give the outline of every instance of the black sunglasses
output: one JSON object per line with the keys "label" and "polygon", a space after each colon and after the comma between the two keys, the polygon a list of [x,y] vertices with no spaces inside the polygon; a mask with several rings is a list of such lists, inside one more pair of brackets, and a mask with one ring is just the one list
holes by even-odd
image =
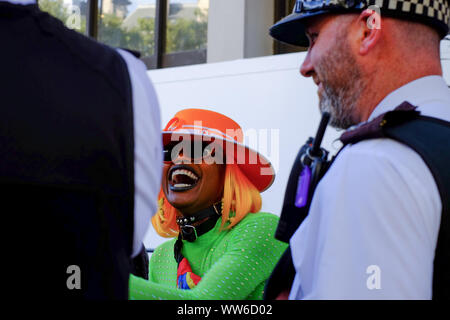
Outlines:
{"label": "black sunglasses", "polygon": [[166,163],[194,163],[199,164],[204,162],[210,164],[215,163],[220,164],[224,164],[223,148],[221,143],[208,141],[199,141],[181,141],[168,144],[163,147],[163,161]]}

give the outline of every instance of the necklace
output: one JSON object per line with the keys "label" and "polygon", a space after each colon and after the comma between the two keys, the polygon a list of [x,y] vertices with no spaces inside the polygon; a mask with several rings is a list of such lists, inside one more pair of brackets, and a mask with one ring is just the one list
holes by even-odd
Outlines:
{"label": "necklace", "polygon": [[219,202],[212,205],[212,206],[200,211],[193,215],[188,217],[179,217],[176,221],[180,228],[180,235],[182,239],[191,242],[195,241],[198,237],[212,229],[215,226],[216,222],[222,213],[221,208],[217,208],[222,203]]}

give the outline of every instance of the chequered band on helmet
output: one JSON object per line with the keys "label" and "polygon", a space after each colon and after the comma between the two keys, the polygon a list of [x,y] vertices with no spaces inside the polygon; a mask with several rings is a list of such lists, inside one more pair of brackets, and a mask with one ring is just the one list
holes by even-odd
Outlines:
{"label": "chequered band on helmet", "polygon": [[449,32],[450,13],[449,0],[297,0],[292,14],[284,18],[271,27],[270,34],[276,39],[280,41],[295,45],[307,46],[308,42],[305,34],[303,25],[305,20],[318,15],[330,13],[335,13],[360,12],[366,9],[379,9],[379,13],[384,16],[420,22],[428,25],[436,29],[442,38]]}
{"label": "chequered band on helmet", "polygon": [[450,11],[449,4],[447,0],[368,0],[368,6],[375,5],[382,9],[394,10],[400,12],[408,13],[426,17],[438,20],[448,25],[450,20]]}
{"label": "chequered band on helmet", "polygon": [[347,9],[364,9],[374,5],[381,9],[386,9],[390,11],[395,11],[410,14],[422,16],[438,20],[448,25],[450,20],[450,9],[448,0],[364,0],[360,1],[356,0],[297,0],[294,9],[294,13],[298,13],[310,11],[321,10],[332,7],[339,7]]}

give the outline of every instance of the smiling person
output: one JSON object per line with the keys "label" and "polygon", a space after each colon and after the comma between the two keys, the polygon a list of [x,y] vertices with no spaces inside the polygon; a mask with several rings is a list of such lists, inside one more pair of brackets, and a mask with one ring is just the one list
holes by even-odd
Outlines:
{"label": "smiling person", "polygon": [[443,77],[440,56],[440,40],[447,35],[450,12],[448,0],[405,1],[387,0],[321,0],[315,1],[297,0],[293,13],[280,21],[271,28],[271,35],[280,41],[309,48],[300,70],[303,76],[312,78],[318,86],[319,106],[321,111],[330,113],[332,126],[347,130],[341,137],[344,146],[336,157],[314,192],[308,215],[290,240],[290,250],[295,276],[288,295],[293,299],[450,299],[450,141],[450,92]]}
{"label": "smiling person", "polygon": [[219,113],[201,109],[186,109],[177,113],[163,131],[164,161],[162,184],[159,200],[159,209],[152,221],[156,231],[163,237],[175,237],[156,248],[150,259],[149,280],[130,276],[130,298],[134,299],[203,300],[209,299],[220,300],[262,299],[265,282],[287,246],[273,237],[279,217],[272,214],[260,212],[262,202],[260,193],[270,187],[274,179],[275,174],[270,162],[261,155],[242,144],[243,136],[240,126],[231,119]]}

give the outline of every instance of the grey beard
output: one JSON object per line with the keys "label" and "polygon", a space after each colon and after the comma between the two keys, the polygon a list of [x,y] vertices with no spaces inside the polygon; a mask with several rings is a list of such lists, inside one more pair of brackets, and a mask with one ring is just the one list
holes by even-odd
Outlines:
{"label": "grey beard", "polygon": [[322,112],[330,112],[330,125],[335,128],[346,129],[358,123],[357,114],[357,104],[366,87],[366,83],[347,43],[343,40],[344,36],[342,35],[337,37],[336,41],[317,68],[320,76],[323,89],[319,98],[319,107]]}
{"label": "grey beard", "polygon": [[[347,88],[339,88],[334,90],[324,84],[322,95],[320,98],[319,107],[322,113],[326,112],[330,113],[330,125],[335,128],[342,129],[346,129],[356,124],[356,122],[353,116],[356,108],[356,103],[359,96],[359,92],[350,92]],[[355,87],[351,90],[355,91]]]}

